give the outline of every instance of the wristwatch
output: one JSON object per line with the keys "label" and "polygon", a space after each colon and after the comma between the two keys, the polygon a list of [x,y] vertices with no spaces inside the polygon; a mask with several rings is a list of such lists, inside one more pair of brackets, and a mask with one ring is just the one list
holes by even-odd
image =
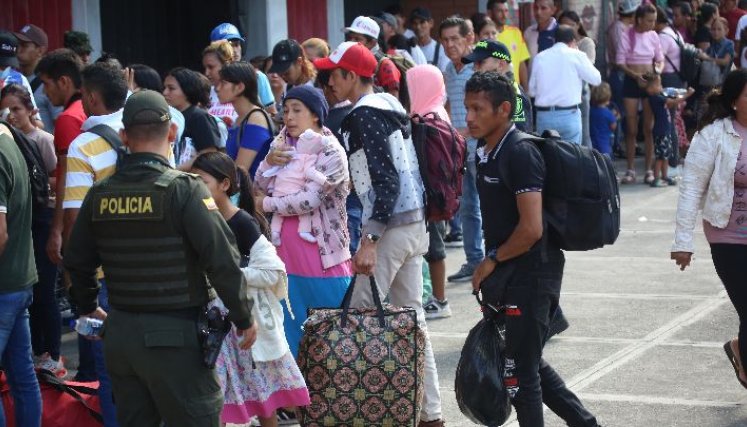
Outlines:
{"label": "wristwatch", "polygon": [[500,264],[500,262],[497,258],[497,248],[495,248],[488,251],[487,250],[486,257],[488,258],[495,262],[495,263]]}
{"label": "wristwatch", "polygon": [[381,236],[374,234],[370,233],[366,233],[364,237],[371,242],[374,243],[378,242]]}

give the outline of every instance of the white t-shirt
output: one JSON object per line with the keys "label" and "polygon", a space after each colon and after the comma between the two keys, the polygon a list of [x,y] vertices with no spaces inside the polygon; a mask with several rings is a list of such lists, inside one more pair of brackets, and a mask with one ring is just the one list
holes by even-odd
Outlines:
{"label": "white t-shirt", "polygon": [[736,32],[735,35],[735,39],[736,41],[740,41],[740,36],[744,28],[747,27],[747,15],[743,15],[739,20],[737,26]]}
{"label": "white t-shirt", "polygon": [[[426,59],[429,64],[433,61],[436,47],[438,43],[433,39],[431,39],[430,42],[425,45],[421,45],[419,46]],[[450,62],[449,58],[446,56],[444,47],[440,45],[440,50],[438,59],[435,65],[443,72],[447,66]]]}
{"label": "white t-shirt", "polygon": [[412,50],[411,55],[413,59],[413,62],[417,65],[423,65],[428,63],[428,61],[425,56],[423,52],[419,46],[415,46],[410,50]]}

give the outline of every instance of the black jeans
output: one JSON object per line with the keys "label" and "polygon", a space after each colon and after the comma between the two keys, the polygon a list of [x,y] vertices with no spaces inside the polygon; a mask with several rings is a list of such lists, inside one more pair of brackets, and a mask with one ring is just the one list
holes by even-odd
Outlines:
{"label": "black jeans", "polygon": [[586,410],[574,393],[569,390],[554,369],[542,359],[542,352],[551,316],[557,309],[559,300],[564,264],[564,255],[559,249],[548,249],[545,258],[539,253],[530,253],[516,260],[517,266],[506,292],[506,359],[513,359],[515,366],[512,377],[506,377],[506,384],[517,383],[518,389],[512,400],[521,427],[544,427],[543,402],[571,427],[597,427],[596,418]]}
{"label": "black jeans", "polygon": [[59,360],[61,340],[61,317],[55,294],[58,275],[57,266],[47,257],[46,246],[54,210],[53,208],[47,208],[34,213],[32,228],[35,261],[38,275],[38,280],[33,289],[33,302],[29,308],[31,337],[33,352],[38,356],[48,351],[53,360]]}
{"label": "black jeans", "polygon": [[740,354],[742,366],[747,367],[747,328],[745,324],[747,320],[747,289],[744,282],[744,266],[747,261],[747,245],[715,243],[711,245],[712,258],[717,272],[727,292],[729,297],[737,312],[740,322],[738,336]]}

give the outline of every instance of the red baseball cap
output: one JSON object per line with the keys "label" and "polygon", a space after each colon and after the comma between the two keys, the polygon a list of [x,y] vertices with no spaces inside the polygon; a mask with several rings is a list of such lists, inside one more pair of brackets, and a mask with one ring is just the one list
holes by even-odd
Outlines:
{"label": "red baseball cap", "polygon": [[314,60],[314,66],[320,70],[329,70],[341,68],[354,73],[362,77],[366,77],[370,78],[374,76],[378,63],[374,55],[368,48],[357,42],[343,42],[331,53],[329,57],[322,58]]}

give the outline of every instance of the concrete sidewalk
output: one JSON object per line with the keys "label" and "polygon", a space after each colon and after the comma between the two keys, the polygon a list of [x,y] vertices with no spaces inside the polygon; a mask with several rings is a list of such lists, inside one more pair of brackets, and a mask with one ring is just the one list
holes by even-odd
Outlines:
{"label": "concrete sidewalk", "polygon": [[[687,271],[681,272],[669,258],[678,188],[653,188],[638,184],[622,187],[622,232],[616,245],[596,251],[568,253],[560,305],[571,323],[568,330],[548,343],[544,355],[604,426],[747,426],[747,391],[740,386],[722,348],[724,342],[736,335],[738,324],[736,313],[716,275],[702,230],[697,231],[695,260]],[[453,389],[454,375],[464,338],[480,317],[469,283],[447,285],[447,295],[454,314],[453,318],[430,321],[429,327],[437,359],[445,416],[449,426],[473,426],[459,411]],[[463,259],[462,249],[449,249],[448,272],[456,271]],[[546,426],[565,426],[563,422],[548,410],[546,416]],[[507,425],[518,426],[514,416]]]}
{"label": "concrete sidewalk", "polygon": [[[668,256],[673,235],[677,188],[653,188],[637,184],[622,187],[622,233],[615,246],[591,252],[568,253],[561,303],[571,325],[568,330],[548,343],[544,355],[605,426],[649,426],[726,427],[747,426],[747,391],[740,386],[721,347],[724,342],[736,335],[738,324],[736,314],[714,271],[708,246],[701,231],[697,232],[695,261],[686,272],[680,272]],[[468,283],[449,283],[447,293],[454,317],[428,322],[437,360],[445,419],[449,427],[474,425],[459,412],[453,389],[455,370],[466,335],[481,316]],[[73,368],[77,363],[77,350],[73,334],[66,334],[62,351]],[[463,249],[449,249],[447,273],[455,272],[464,260]],[[564,426],[563,422],[548,411],[546,417],[546,426]],[[513,418],[507,425],[518,426]]]}

